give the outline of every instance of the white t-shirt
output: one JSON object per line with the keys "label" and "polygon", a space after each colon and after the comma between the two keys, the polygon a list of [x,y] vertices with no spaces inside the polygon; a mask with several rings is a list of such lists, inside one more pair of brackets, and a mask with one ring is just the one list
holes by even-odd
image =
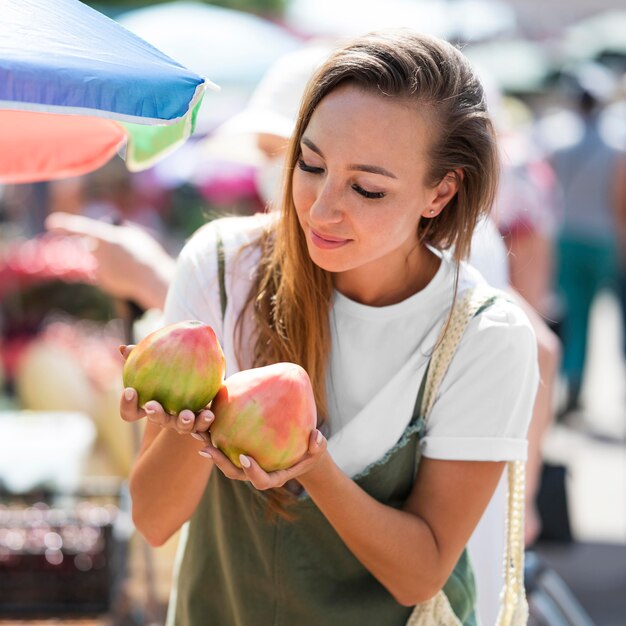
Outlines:
{"label": "white t-shirt", "polygon": [[[336,464],[352,477],[383,456],[398,441],[409,422],[428,358],[453,299],[454,265],[445,253],[436,276],[423,290],[400,303],[383,307],[369,307],[335,292],[331,314],[332,344],[328,391],[330,433],[329,450]],[[504,300],[492,306],[471,321],[437,395],[422,443],[422,454],[429,458],[464,460],[514,460],[526,457],[526,433],[532,410],[538,380],[535,336],[525,314],[515,305]],[[269,216],[261,215],[250,217],[224,218],[201,228],[183,248],[166,301],[164,323],[197,318],[213,327],[225,351],[227,377],[240,369],[234,341],[236,321],[248,295],[260,253],[255,246],[240,248],[255,241]],[[215,229],[219,228],[224,243],[228,305],[222,325],[217,269]],[[483,280],[479,273],[463,264],[459,276],[459,293]]]}

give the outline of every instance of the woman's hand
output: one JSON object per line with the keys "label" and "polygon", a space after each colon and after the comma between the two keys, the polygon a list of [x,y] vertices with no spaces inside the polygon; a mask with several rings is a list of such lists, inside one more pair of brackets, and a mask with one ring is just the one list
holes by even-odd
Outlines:
{"label": "woman's hand", "polygon": [[313,429],[310,434],[308,450],[296,464],[286,469],[269,472],[264,471],[253,458],[242,454],[239,458],[242,468],[236,466],[217,448],[210,443],[198,453],[211,459],[217,468],[227,477],[234,480],[249,481],[257,490],[265,490],[284,486],[289,481],[300,478],[311,471],[326,455],[327,441],[319,430]]}
{"label": "woman's hand", "polygon": [[[188,434],[197,439],[205,442],[209,441],[208,430],[214,419],[214,415],[208,408],[200,411],[197,415],[189,409],[184,409],[177,415],[168,414],[156,400],[147,401],[143,407],[138,407],[138,395],[135,389],[129,387],[124,390],[120,402],[120,414],[123,420],[130,422],[139,420],[145,417],[151,422],[164,428],[169,428],[181,434]],[[135,345],[120,346],[120,352],[126,360]]]}

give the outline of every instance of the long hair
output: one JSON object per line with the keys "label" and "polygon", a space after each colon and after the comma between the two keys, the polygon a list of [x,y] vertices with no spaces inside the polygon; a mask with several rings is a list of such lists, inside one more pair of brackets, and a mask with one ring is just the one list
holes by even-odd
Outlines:
{"label": "long hair", "polygon": [[365,35],[334,51],[312,76],[304,93],[294,132],[289,143],[278,219],[264,236],[262,260],[250,296],[255,321],[254,366],[287,360],[300,364],[309,374],[313,385],[320,425],[327,419],[326,374],[330,348],[329,309],[332,292],[331,275],[314,264],[310,258],[292,198],[292,174],[300,154],[300,141],[318,104],[339,85],[352,84],[367,92],[412,103],[417,114],[426,115],[434,131],[429,148],[426,184],[436,186],[445,177],[459,172],[458,192],[435,218],[419,220],[418,240],[441,250],[452,249],[457,263],[468,255],[473,231],[479,219],[490,211],[496,191],[499,167],[495,136],[482,87],[470,64],[460,51],[447,42],[408,30],[393,30]]}

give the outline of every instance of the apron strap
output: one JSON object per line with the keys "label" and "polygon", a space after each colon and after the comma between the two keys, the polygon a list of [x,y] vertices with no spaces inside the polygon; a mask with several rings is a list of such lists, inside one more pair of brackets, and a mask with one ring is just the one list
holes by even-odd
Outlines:
{"label": "apron strap", "polygon": [[218,279],[222,322],[224,322],[227,305],[227,296],[225,284],[225,257],[223,240],[219,228],[216,227],[216,245],[217,255]]}

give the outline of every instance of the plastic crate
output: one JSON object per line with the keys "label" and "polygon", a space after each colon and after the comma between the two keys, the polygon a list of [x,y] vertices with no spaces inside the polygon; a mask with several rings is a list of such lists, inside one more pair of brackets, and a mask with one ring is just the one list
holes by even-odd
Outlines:
{"label": "plastic crate", "polygon": [[40,492],[17,496],[0,492],[0,618],[19,618],[97,615],[111,611],[127,573],[128,544],[131,532],[128,516],[121,503],[125,500],[123,487],[119,486],[114,493],[101,488],[81,491],[70,496],[66,495]]}

